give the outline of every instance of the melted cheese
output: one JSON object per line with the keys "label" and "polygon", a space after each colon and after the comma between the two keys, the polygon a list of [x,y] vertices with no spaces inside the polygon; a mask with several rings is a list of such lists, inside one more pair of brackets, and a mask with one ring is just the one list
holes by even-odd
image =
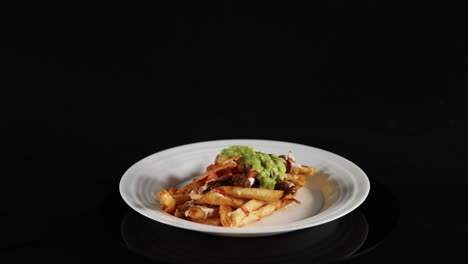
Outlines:
{"label": "melted cheese", "polygon": [[210,208],[202,206],[197,206],[203,211],[205,215],[204,216],[205,219],[212,214],[213,214],[214,210],[213,208]]}

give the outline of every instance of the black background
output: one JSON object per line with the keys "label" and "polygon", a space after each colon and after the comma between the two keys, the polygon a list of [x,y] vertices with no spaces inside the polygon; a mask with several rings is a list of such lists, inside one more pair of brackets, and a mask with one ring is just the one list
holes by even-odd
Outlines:
{"label": "black background", "polygon": [[19,263],[44,260],[51,262],[82,262],[108,260],[114,262],[150,262],[121,247],[119,231],[121,214],[130,210],[118,196],[118,183],[123,172],[136,161],[157,151],[183,144],[208,140],[235,138],[266,139],[296,142],[332,151],[355,162],[374,180],[386,186],[398,200],[400,210],[399,223],[380,246],[358,258],[359,262],[383,261],[452,260],[462,256],[462,242],[467,233],[465,222],[460,215],[465,207],[467,153],[465,139],[468,129],[462,89],[466,87],[466,36],[461,5],[430,1],[420,5],[333,1],[314,6],[268,2],[263,4],[247,2],[184,3],[156,6],[143,3],[113,2],[104,3],[82,2],[78,4],[44,3],[20,3],[2,8],[4,21],[2,25],[1,168],[0,259],[2,263]]}

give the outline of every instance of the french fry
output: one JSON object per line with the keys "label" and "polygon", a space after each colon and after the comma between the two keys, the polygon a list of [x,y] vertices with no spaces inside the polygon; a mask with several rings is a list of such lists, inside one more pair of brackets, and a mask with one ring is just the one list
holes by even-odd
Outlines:
{"label": "french fry", "polygon": [[201,206],[191,206],[185,213],[186,217],[191,220],[193,220],[206,219],[211,217],[214,215],[215,209],[207,207]]}
{"label": "french fry", "polygon": [[220,218],[209,218],[205,219],[197,219],[191,220],[194,222],[215,226],[220,226],[221,224]]}
{"label": "french fry", "polygon": [[201,208],[197,207],[190,207],[185,213],[186,217],[191,220],[194,220],[201,219],[205,218],[205,213]]}
{"label": "french fry", "polygon": [[238,198],[247,199],[253,199],[265,201],[270,202],[279,200],[283,194],[283,190],[274,190],[255,188],[246,188],[234,186],[221,186],[212,190],[222,194]]}
{"label": "french fry", "polygon": [[172,214],[175,211],[176,201],[166,189],[159,191],[158,194],[157,194],[160,200],[160,204],[162,205],[162,210],[163,210],[168,213]]}
{"label": "french fry", "polygon": [[186,202],[191,200],[191,197],[188,195],[172,194],[172,196],[175,200],[176,201],[176,205],[181,205],[185,203]]}
{"label": "french fry", "polygon": [[200,195],[193,195],[192,197],[196,202],[197,203],[203,204],[218,205],[225,205],[237,208],[241,206],[248,201],[245,199],[238,198],[227,196],[215,191],[209,191],[208,193]]}
{"label": "french fry", "polygon": [[220,218],[220,210],[219,206],[217,206],[213,208],[214,210],[209,217],[210,218]]}
{"label": "french fry", "polygon": [[231,206],[225,205],[220,205],[219,207],[220,221],[222,226],[230,226],[232,222],[232,220],[230,216],[233,210]]}
{"label": "french fry", "polygon": [[196,191],[197,190],[202,186],[203,186],[204,183],[200,181],[198,182],[192,181],[191,183],[181,188],[176,191],[176,194],[183,195],[189,194],[192,190]]}
{"label": "french fry", "polygon": [[250,215],[251,212],[259,208],[265,204],[267,202],[259,200],[253,199],[252,199],[234,211],[233,212],[231,216],[231,225],[234,226],[239,226],[243,219]]}
{"label": "french fry", "polygon": [[295,174],[291,174],[289,173],[285,175],[285,179],[294,183],[296,186],[301,187],[305,186],[307,184],[307,180],[305,176],[303,175]]}
{"label": "french fry", "polygon": [[259,220],[264,217],[274,212],[279,205],[281,201],[274,201],[276,202],[271,202],[260,208],[254,211],[250,214],[244,218],[238,223],[236,223],[235,227],[241,227],[252,223]]}
{"label": "french fry", "polygon": [[243,155],[239,155],[231,158],[224,158],[220,163],[220,164],[224,164],[232,161],[236,161],[240,159],[242,156]]}
{"label": "french fry", "polygon": [[251,212],[264,205],[267,202],[263,201],[254,199],[251,199],[251,200],[244,204],[244,205],[237,209],[236,210],[242,211],[246,214],[248,215]]}
{"label": "french fry", "polygon": [[300,165],[298,166],[293,166],[291,169],[294,174],[304,175],[309,176],[313,175],[315,172],[315,168],[311,166]]}
{"label": "french fry", "polygon": [[185,213],[177,208],[176,207],[174,214],[175,217],[181,218],[185,218]]}
{"label": "french fry", "polygon": [[218,171],[229,168],[232,168],[237,166],[237,163],[233,161],[228,163],[223,164],[219,164],[219,165],[213,168],[202,175],[194,179],[193,181],[196,182],[202,181],[204,179],[208,176],[212,174],[217,172]]}
{"label": "french fry", "polygon": [[226,160],[221,163],[216,164],[205,173],[202,175],[198,177],[193,180],[194,182],[198,182],[204,179],[210,175],[211,174],[216,173],[216,172],[224,169],[237,167],[237,163],[234,161],[240,158],[242,156],[237,156]]}
{"label": "french fry", "polygon": [[289,194],[288,194],[284,196],[283,195],[283,199],[289,199],[294,200],[295,197],[297,193],[291,193]]}
{"label": "french fry", "polygon": [[278,200],[280,201],[271,202],[250,213],[247,217],[243,218],[241,222],[236,225],[235,227],[240,227],[245,226],[257,221],[267,216],[272,214],[276,209],[282,208],[291,203],[294,200]]}

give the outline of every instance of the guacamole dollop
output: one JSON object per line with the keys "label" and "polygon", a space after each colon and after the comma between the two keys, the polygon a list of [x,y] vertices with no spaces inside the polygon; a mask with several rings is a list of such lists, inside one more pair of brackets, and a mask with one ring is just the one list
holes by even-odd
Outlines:
{"label": "guacamole dollop", "polygon": [[250,165],[251,169],[255,170],[258,174],[256,178],[260,181],[260,188],[270,189],[274,189],[276,183],[284,180],[286,169],[286,167],[282,159],[277,156],[273,154],[268,154],[255,151],[252,147],[240,145],[235,145],[227,148],[223,149],[218,157],[218,161],[221,161],[227,158],[231,158],[239,155],[243,156],[239,161],[244,163]]}

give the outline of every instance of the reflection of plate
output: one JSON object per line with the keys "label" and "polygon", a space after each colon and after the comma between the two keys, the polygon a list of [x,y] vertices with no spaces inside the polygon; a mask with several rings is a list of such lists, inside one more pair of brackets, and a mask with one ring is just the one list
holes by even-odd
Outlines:
{"label": "reflection of plate", "polygon": [[141,255],[158,262],[178,263],[192,262],[197,263],[294,263],[307,261],[307,263],[322,261],[340,260],[348,258],[362,246],[366,239],[368,230],[368,225],[365,216],[360,210],[356,210],[341,218],[322,225],[307,229],[269,237],[246,238],[242,239],[237,238],[212,236],[194,232],[187,232],[181,229],[170,227],[151,220],[131,211],[124,218],[121,225],[122,238],[128,249],[137,254]]}
{"label": "reflection of plate", "polygon": [[[363,202],[369,193],[370,187],[369,180],[363,171],[353,163],[335,154],[319,149],[294,143],[260,140],[221,140],[186,145],[177,147],[153,154],[136,163],[126,171],[120,182],[120,192],[122,197],[128,205],[141,214],[159,222],[180,228],[198,231],[206,233],[227,236],[261,236],[278,234],[311,227],[326,223],[348,214]],[[271,215],[252,225],[241,228],[218,227],[200,224],[180,219],[165,213],[160,209],[159,202],[155,194],[161,189],[177,185],[203,173],[204,169],[211,163],[222,148],[237,144],[248,145],[259,151],[281,155],[292,150],[298,163],[316,167],[318,172],[313,176],[308,178],[308,185],[298,191],[296,198],[302,203],[298,205],[292,205]]]}

